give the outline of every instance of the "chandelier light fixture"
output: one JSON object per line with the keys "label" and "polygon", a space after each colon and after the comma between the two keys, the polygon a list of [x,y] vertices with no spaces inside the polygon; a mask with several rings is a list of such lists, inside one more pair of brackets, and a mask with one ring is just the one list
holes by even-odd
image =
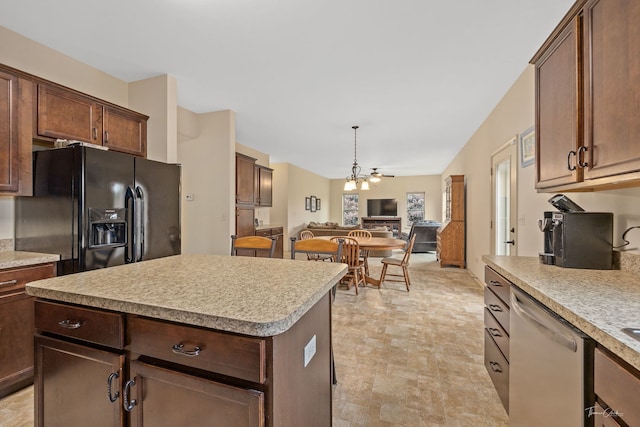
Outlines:
{"label": "chandelier light fixture", "polygon": [[361,169],[357,162],[357,130],[360,126],[355,125],[351,127],[354,129],[354,159],[351,170],[351,175],[347,177],[344,187],[344,191],[352,191],[358,189],[358,185],[361,190],[369,190],[369,184],[367,180],[367,176],[361,174]]}

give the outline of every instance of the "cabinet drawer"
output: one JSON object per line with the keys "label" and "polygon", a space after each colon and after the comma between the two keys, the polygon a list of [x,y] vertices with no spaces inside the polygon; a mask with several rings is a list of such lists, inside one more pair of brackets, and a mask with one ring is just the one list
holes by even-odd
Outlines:
{"label": "cabinet drawer", "polygon": [[37,300],[35,304],[35,326],[37,330],[77,339],[118,349],[124,349],[124,315],[97,309],[86,308]]}
{"label": "cabinet drawer", "polygon": [[488,332],[496,343],[506,359],[509,360],[509,336],[499,323],[494,317],[491,313],[489,309],[485,307],[484,315],[484,319],[485,327]]}
{"label": "cabinet drawer", "polygon": [[55,275],[55,264],[41,264],[41,265],[3,270],[0,270],[0,297],[23,292],[26,283],[37,280],[56,276]]}
{"label": "cabinet drawer", "polygon": [[256,230],[255,233],[256,236],[269,237],[271,237],[271,229],[262,229],[260,230]]}
{"label": "cabinet drawer", "polygon": [[621,419],[627,424],[631,426],[640,425],[640,408],[637,400],[640,395],[640,376],[638,372],[633,373],[624,367],[607,354],[596,347],[594,358],[594,390],[599,400],[605,402],[615,413],[619,414]]}
{"label": "cabinet drawer", "polygon": [[506,411],[509,412],[509,364],[486,329],[485,331],[485,355],[484,359],[485,367],[489,374]]}
{"label": "cabinet drawer", "polygon": [[271,234],[272,236],[281,235],[283,234],[283,227],[276,227],[271,229]]}
{"label": "cabinet drawer", "polygon": [[485,265],[485,282],[488,287],[508,306],[510,305],[510,289],[511,283],[506,279],[489,267]]}
{"label": "cabinet drawer", "polygon": [[485,286],[485,299],[484,297],[486,307],[500,324],[505,331],[509,334],[510,333],[509,322],[509,307],[489,288]]}
{"label": "cabinet drawer", "polygon": [[130,340],[130,348],[133,353],[144,355],[171,362],[259,383],[263,383],[266,379],[266,340],[235,335],[227,333],[176,324],[134,316],[129,316],[128,321],[128,329]]}

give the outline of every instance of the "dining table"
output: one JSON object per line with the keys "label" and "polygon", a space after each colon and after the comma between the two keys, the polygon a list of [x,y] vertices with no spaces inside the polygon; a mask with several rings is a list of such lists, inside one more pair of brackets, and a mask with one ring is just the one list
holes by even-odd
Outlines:
{"label": "dining table", "polygon": [[[373,250],[385,250],[402,249],[407,245],[405,240],[388,237],[377,237],[355,236],[344,236],[316,236],[319,238],[329,240],[336,237],[349,237],[355,239],[358,243],[365,257],[368,257],[368,251]],[[370,276],[368,269],[365,272],[365,282],[374,286],[381,287],[381,281]]]}

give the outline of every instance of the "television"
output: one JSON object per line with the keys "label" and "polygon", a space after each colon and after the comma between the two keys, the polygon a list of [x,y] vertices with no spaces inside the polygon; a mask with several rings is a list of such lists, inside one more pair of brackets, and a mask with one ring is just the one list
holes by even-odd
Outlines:
{"label": "television", "polygon": [[367,199],[367,217],[384,216],[390,216],[394,217],[397,216],[397,199]]}

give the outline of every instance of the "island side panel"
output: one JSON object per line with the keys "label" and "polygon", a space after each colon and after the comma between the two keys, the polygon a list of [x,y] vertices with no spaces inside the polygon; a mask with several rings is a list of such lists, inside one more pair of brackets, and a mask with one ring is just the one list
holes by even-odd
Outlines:
{"label": "island side panel", "polygon": [[[331,297],[329,292],[321,299],[295,324],[286,332],[273,337],[273,368],[272,379],[273,400],[269,410],[272,419],[267,425],[289,427],[326,427],[332,425],[332,390],[331,367]],[[315,353],[305,368],[305,347],[309,350],[315,335]]]}

